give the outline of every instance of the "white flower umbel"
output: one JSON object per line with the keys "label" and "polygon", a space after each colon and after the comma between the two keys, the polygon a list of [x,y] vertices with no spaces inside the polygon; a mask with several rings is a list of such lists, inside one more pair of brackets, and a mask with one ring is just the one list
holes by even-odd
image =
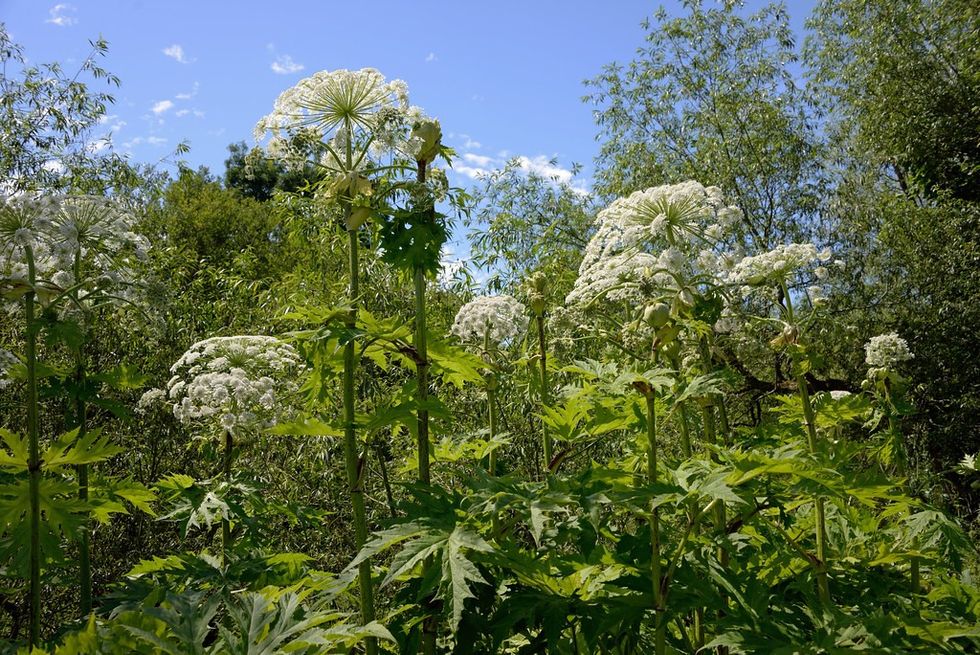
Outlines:
{"label": "white flower umbel", "polygon": [[483,346],[487,341],[496,346],[512,341],[526,330],[528,322],[526,309],[519,301],[508,295],[479,297],[462,306],[456,316],[451,332],[463,341]]}
{"label": "white flower umbel", "polygon": [[246,431],[262,429],[275,424],[282,415],[291,413],[291,398],[299,388],[298,376],[303,366],[300,356],[293,347],[272,336],[246,336],[214,337],[194,344],[171,368],[173,376],[167,385],[167,393],[175,417],[185,424],[196,424],[206,428],[220,428],[236,434]]}
{"label": "white flower umbel", "polygon": [[586,247],[575,288],[565,300],[570,305],[590,305],[607,294],[610,300],[635,300],[639,302],[649,299],[643,288],[651,283],[667,287],[675,287],[678,279],[689,279],[706,272],[713,273],[726,262],[712,250],[723,241],[741,217],[740,210],[726,205],[718,187],[705,187],[694,180],[678,184],[652,187],[616,200],[597,215],[597,231]]}
{"label": "white flower umbel", "polygon": [[400,80],[387,81],[380,72],[372,68],[356,70],[321,71],[302,80],[279,96],[272,112],[258,122],[253,132],[257,141],[269,133],[273,137],[267,147],[269,155],[287,161],[305,161],[297,144],[317,142],[324,146],[328,154],[315,163],[337,174],[346,174],[358,168],[369,151],[377,155],[397,151],[408,155],[412,149],[411,134],[412,126],[425,118],[422,110],[409,104],[407,84]]}
{"label": "white flower umbel", "polygon": [[831,256],[829,250],[819,251],[815,245],[807,243],[793,243],[777,246],[773,250],[757,255],[745,257],[735,264],[726,278],[732,285],[746,285],[751,286],[782,282],[795,272],[812,267],[819,262],[827,262]]}
{"label": "white flower umbel", "polygon": [[133,270],[137,261],[145,259],[150,245],[146,238],[135,232],[136,218],[107,198],[95,196],[36,197],[20,195],[0,199],[0,278],[25,279],[28,251],[32,254],[37,282],[52,289],[54,294],[72,287],[79,287],[77,295],[80,299],[97,290],[117,292],[133,282]]}
{"label": "white flower umbel", "polygon": [[691,245],[712,244],[718,242],[740,218],[741,212],[736,208],[725,205],[720,188],[706,187],[693,180],[678,184],[658,186],[635,192],[627,197],[616,200],[598,214],[597,221],[597,232],[586,247],[582,266],[587,268],[606,257],[632,249],[651,251],[651,247],[658,250],[670,246],[687,250]]}
{"label": "white flower umbel", "polygon": [[891,333],[872,337],[865,346],[866,357],[865,361],[870,367],[883,369],[894,370],[899,363],[911,360],[914,356],[909,349],[907,342],[895,333]]}
{"label": "white flower umbel", "polygon": [[10,371],[19,361],[17,357],[10,352],[4,349],[0,349],[0,390],[12,383],[12,379],[10,375]]}
{"label": "white flower umbel", "polygon": [[658,265],[658,258],[647,253],[634,251],[607,256],[597,261],[591,266],[581,268],[574,287],[566,298],[566,305],[579,308],[588,308],[601,299],[605,299],[614,302],[625,302],[639,307],[648,298],[643,289],[659,283],[667,284],[668,279],[664,274],[657,275]]}

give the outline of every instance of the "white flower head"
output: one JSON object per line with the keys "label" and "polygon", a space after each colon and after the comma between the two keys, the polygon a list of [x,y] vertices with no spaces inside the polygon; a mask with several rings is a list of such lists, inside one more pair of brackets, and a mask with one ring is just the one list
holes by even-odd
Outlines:
{"label": "white flower head", "polygon": [[304,366],[299,354],[293,347],[273,337],[244,335],[231,337],[215,337],[194,344],[170,369],[175,375],[167,384],[168,396],[173,405],[174,414],[182,423],[234,431],[253,430],[276,422],[281,415],[292,413],[291,398],[299,386],[297,379]]}
{"label": "white flower head", "polygon": [[865,346],[866,362],[870,367],[883,369],[894,370],[899,363],[913,359],[914,355],[910,351],[906,340],[900,337],[895,332],[872,337]]}
{"label": "white flower head", "polygon": [[482,345],[488,340],[492,345],[500,345],[508,342],[519,336],[527,327],[528,319],[526,309],[519,301],[508,295],[479,297],[462,306],[456,316],[451,332],[463,341]]}
{"label": "white flower head", "polygon": [[321,71],[302,80],[278,96],[273,111],[258,122],[253,133],[258,141],[268,134],[273,135],[268,148],[270,156],[296,159],[300,154],[284,144],[293,144],[293,137],[304,130],[317,140],[326,139],[331,145],[332,169],[343,165],[348,147],[358,148],[369,141],[376,155],[397,150],[403,152],[413,124],[423,113],[408,104],[408,86],[401,80],[387,81],[377,69],[365,68],[356,71],[348,70]]}
{"label": "white flower head", "polygon": [[758,255],[745,257],[734,266],[728,275],[728,282],[737,285],[757,285],[769,282],[777,282],[784,279],[793,272],[810,266],[816,262],[821,261],[821,255],[813,244],[792,243],[778,246],[772,250]]}
{"label": "white flower head", "polygon": [[566,299],[568,304],[593,305],[599,297],[638,303],[637,308],[648,299],[651,286],[676,287],[679,281],[706,273],[716,275],[724,260],[712,250],[730,233],[730,229],[741,214],[736,208],[725,206],[720,188],[705,187],[694,180],[681,183],[649,188],[615,200],[597,215],[597,231],[586,246],[576,285]]}
{"label": "white flower head", "polygon": [[[112,200],[98,196],[30,196],[23,194],[14,197],[0,198],[0,277],[26,279],[28,255],[33,261],[36,280],[64,288],[88,282],[105,292],[109,286],[127,288],[134,282],[133,259],[139,259],[149,247],[148,241],[134,232],[136,218]],[[90,289],[79,291],[79,297],[90,294]],[[113,295],[118,297],[120,289],[116,288]],[[75,279],[74,271],[78,271],[80,279]]]}

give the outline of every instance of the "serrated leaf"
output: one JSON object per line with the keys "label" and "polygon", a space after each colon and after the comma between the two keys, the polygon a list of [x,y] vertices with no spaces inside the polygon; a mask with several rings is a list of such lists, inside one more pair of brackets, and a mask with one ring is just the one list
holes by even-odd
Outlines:
{"label": "serrated leaf", "polygon": [[279,423],[266,431],[270,434],[278,435],[299,436],[338,437],[344,434],[343,430],[327,423],[315,417],[303,417],[292,421]]}

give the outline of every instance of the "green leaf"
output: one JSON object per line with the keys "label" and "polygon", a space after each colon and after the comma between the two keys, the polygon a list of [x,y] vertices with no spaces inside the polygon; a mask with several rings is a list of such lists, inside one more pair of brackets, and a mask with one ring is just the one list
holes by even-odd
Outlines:
{"label": "green leaf", "polygon": [[430,275],[439,270],[441,248],[449,237],[445,224],[445,216],[432,210],[416,212],[398,210],[394,212],[381,226],[380,235],[380,245],[383,251],[383,260],[402,270],[411,271],[421,270]]}
{"label": "green leaf", "polygon": [[143,374],[134,366],[122,363],[109,370],[90,377],[94,380],[103,383],[114,389],[123,391],[139,389],[145,386],[149,380],[149,376]]}
{"label": "green leaf", "polygon": [[455,632],[461,620],[466,598],[475,598],[472,590],[472,584],[488,584],[474,563],[467,558],[466,551],[492,552],[492,548],[477,534],[461,526],[457,526],[448,538],[445,551],[442,556],[442,569],[444,581],[448,582],[452,609],[451,614],[450,629]]}
{"label": "green leaf", "polygon": [[77,428],[60,436],[45,452],[42,456],[45,468],[49,470],[56,470],[62,467],[96,463],[123,452],[121,447],[110,445],[108,435],[103,436],[100,429],[91,430],[79,437]]}
{"label": "green leaf", "polygon": [[295,436],[307,436],[330,437],[344,436],[343,430],[327,423],[313,416],[305,416],[292,421],[279,423],[267,430],[268,434]]}
{"label": "green leaf", "polygon": [[23,439],[18,435],[6,429],[0,428],[0,437],[7,448],[0,450],[0,467],[10,468],[16,470],[26,470],[28,466],[29,453],[27,441]]}

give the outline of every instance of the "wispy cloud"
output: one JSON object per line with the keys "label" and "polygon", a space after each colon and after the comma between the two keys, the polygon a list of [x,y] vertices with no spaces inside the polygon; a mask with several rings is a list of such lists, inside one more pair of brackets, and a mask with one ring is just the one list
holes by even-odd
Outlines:
{"label": "wispy cloud", "polygon": [[482,167],[489,167],[494,165],[498,162],[493,158],[488,156],[480,155],[473,153],[464,153],[462,156],[463,160],[469,164],[471,164]]}
{"label": "wispy cloud", "polygon": [[173,101],[169,100],[161,100],[154,104],[151,110],[154,114],[158,116],[164,113],[173,107],[174,105]]}
{"label": "wispy cloud", "polygon": [[182,64],[187,64],[192,62],[192,60],[187,59],[182,46],[178,44],[173,44],[163,49],[162,53]]}
{"label": "wispy cloud", "polygon": [[183,117],[191,113],[189,109],[182,109],[175,112],[176,117]]}
{"label": "wispy cloud", "polygon": [[200,86],[199,82],[195,81],[191,92],[179,93],[175,95],[175,98],[179,100],[186,100],[191,99],[197,95]]}
{"label": "wispy cloud", "polygon": [[97,138],[86,143],[85,146],[86,151],[92,154],[99,154],[108,150],[111,146],[111,140],[104,138]]}
{"label": "wispy cloud", "polygon": [[573,175],[572,171],[561,167],[543,155],[541,155],[531,158],[524,156],[520,156],[516,158],[520,169],[526,172],[533,173],[546,178],[552,179],[559,183],[568,184],[572,179]]}
{"label": "wispy cloud", "polygon": [[438,59],[437,55],[433,52],[429,52],[425,58],[425,62],[427,63],[437,61]]}
{"label": "wispy cloud", "polygon": [[459,134],[454,136],[464,141],[461,150],[460,161],[453,166],[452,170],[456,173],[474,180],[479,180],[495,171],[500,170],[510,163],[519,171],[526,175],[536,175],[551,181],[557,185],[567,185],[571,190],[580,195],[588,195],[587,182],[576,178],[572,170],[559,166],[555,159],[543,155],[529,156],[523,155],[513,156],[506,150],[501,150],[494,156],[465,151],[482,145],[464,134]]}
{"label": "wispy cloud", "polygon": [[166,143],[168,139],[154,136],[150,136],[146,138],[146,143],[156,146],[162,145]]}
{"label": "wispy cloud", "polygon": [[306,67],[302,64],[294,61],[290,55],[287,54],[283,55],[277,56],[270,66],[272,71],[278,74],[285,75],[296,73],[301,71]]}
{"label": "wispy cloud", "polygon": [[65,27],[73,25],[77,23],[77,19],[72,14],[76,13],[76,8],[70,4],[60,3],[49,9],[49,18],[44,22],[53,24],[60,27]]}

